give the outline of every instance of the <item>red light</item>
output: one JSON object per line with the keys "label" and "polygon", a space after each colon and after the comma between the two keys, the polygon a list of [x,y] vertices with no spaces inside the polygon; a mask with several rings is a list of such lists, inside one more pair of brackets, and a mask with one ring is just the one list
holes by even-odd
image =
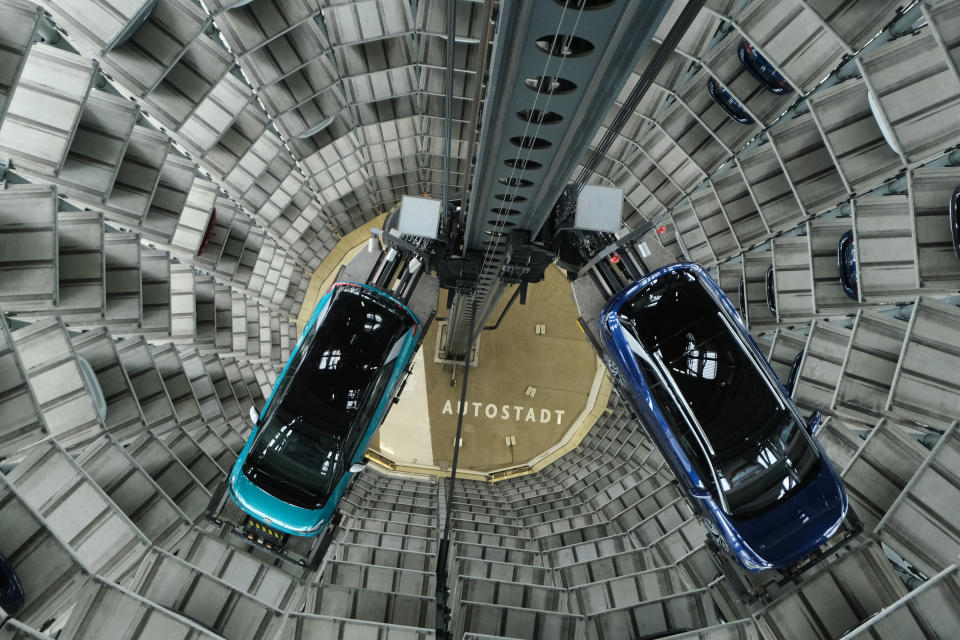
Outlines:
{"label": "red light", "polygon": [[345,286],[349,287],[350,286],[356,287],[361,286],[356,283],[344,281],[338,281],[333,283],[330,287],[327,292],[328,294],[333,291],[333,289],[338,287]]}
{"label": "red light", "polygon": [[658,229],[657,227],[656,234],[661,235],[666,232],[667,228],[665,225],[661,225]]}
{"label": "red light", "polygon": [[610,258],[610,262],[613,264],[618,264],[620,261],[620,256],[618,253],[614,253]]}

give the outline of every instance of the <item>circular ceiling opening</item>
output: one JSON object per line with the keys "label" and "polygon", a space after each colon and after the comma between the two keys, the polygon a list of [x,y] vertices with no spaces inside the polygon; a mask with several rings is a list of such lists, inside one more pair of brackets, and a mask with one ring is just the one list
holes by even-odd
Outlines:
{"label": "circular ceiling opening", "polygon": [[570,93],[576,89],[577,85],[571,81],[557,76],[538,76],[525,79],[525,85],[529,88],[540,93],[554,95],[560,95]]}
{"label": "circular ceiling opening", "polygon": [[585,55],[594,50],[594,45],[589,41],[583,38],[572,35],[556,34],[550,35],[542,36],[535,41],[536,47],[549,55],[561,57],[577,57]]}
{"label": "circular ceiling opening", "polygon": [[547,112],[537,109],[526,109],[518,111],[516,115],[522,120],[528,122],[539,125],[555,124],[563,120],[563,116],[555,112],[547,111]]}
{"label": "circular ceiling opening", "polygon": [[542,164],[535,161],[512,158],[504,161],[505,165],[512,168],[516,168],[522,170],[533,170],[542,168]]}
{"label": "circular ceiling opening", "polygon": [[613,4],[615,0],[555,0],[555,2],[569,9],[580,11],[585,10],[593,10],[605,8]]}
{"label": "circular ceiling opening", "polygon": [[511,143],[524,149],[545,149],[551,147],[552,143],[545,139],[532,136],[515,136],[510,138]]}
{"label": "circular ceiling opening", "polygon": [[527,200],[527,198],[523,196],[512,194],[495,194],[493,198],[506,202],[523,202]]}
{"label": "circular ceiling opening", "polygon": [[534,184],[532,181],[526,179],[520,178],[499,178],[498,181],[506,186],[522,188],[528,187]]}
{"label": "circular ceiling opening", "polygon": [[491,212],[501,216],[511,216],[520,215],[521,213],[520,211],[510,208],[500,207],[502,208],[492,208]]}

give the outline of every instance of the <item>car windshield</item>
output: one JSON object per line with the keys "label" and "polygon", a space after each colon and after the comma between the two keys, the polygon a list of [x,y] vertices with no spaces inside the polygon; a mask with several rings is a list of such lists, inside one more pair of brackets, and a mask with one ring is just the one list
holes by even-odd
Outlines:
{"label": "car windshield", "polygon": [[335,290],[327,308],[296,353],[261,422],[261,427],[242,470],[253,482],[269,493],[295,506],[314,509],[324,505],[342,474],[345,461],[351,460],[388,387],[405,335],[415,322],[406,311],[363,288],[356,286],[340,286]]}
{"label": "car windshield", "polygon": [[646,354],[659,370],[658,380],[648,380],[651,385],[671,384],[679,392],[703,433],[704,445],[717,478],[702,478],[704,482],[721,491],[732,516],[746,517],[771,509],[811,478],[819,467],[819,454],[800,422],[776,393],[733,333],[733,327],[725,322],[720,307],[692,270],[677,270],[664,275],[640,291],[622,305],[618,315],[622,326],[637,339],[633,351],[640,349],[638,360]]}

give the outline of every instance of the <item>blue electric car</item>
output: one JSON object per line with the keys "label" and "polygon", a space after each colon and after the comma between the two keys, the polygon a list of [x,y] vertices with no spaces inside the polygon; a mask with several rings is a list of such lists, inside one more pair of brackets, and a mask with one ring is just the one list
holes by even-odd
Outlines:
{"label": "blue electric car", "polygon": [[[370,440],[385,417],[392,400],[397,396],[418,342],[421,323],[411,310],[388,294],[367,285],[339,282],[319,301],[295,349],[282,372],[230,474],[228,482],[229,496],[243,511],[274,530],[298,536],[317,536],[329,524],[354,472],[362,470],[361,462]],[[258,528],[276,536],[267,528]]]}
{"label": "blue electric car", "polygon": [[750,335],[738,314],[721,290],[699,265],[684,263],[663,267],[624,289],[611,298],[599,316],[600,334],[612,373],[675,474],[696,515],[703,521],[713,545],[751,572],[790,568],[820,547],[842,526],[849,507],[843,483],[813,435],[820,413],[805,421]]}

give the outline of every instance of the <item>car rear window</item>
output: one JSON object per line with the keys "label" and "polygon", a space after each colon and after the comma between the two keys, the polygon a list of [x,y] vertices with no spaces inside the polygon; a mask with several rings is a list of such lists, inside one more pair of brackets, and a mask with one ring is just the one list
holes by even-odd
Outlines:
{"label": "car rear window", "polygon": [[[712,463],[729,509],[733,515],[747,515],[772,508],[809,478],[819,465],[818,452],[782,398],[777,395],[732,331],[717,302],[692,270],[676,270],[659,278],[624,303],[618,312],[621,325],[635,337],[644,351],[658,366],[661,376],[668,375],[679,391],[705,435]],[[653,380],[649,384],[663,384],[664,380]]]}

